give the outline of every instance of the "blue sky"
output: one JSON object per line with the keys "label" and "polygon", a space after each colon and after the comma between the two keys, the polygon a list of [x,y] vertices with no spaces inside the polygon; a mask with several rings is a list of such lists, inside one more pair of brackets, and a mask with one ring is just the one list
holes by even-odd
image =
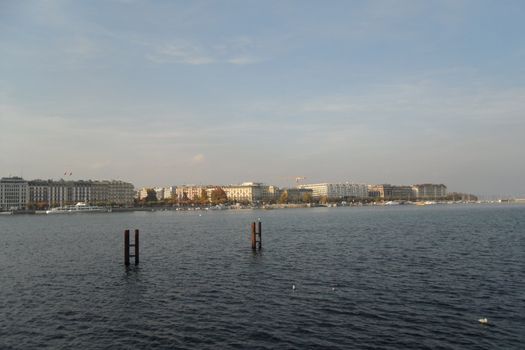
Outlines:
{"label": "blue sky", "polygon": [[0,160],[0,176],[23,173],[25,178],[60,178],[66,169],[74,172],[73,178],[117,178],[131,181],[137,186],[167,185],[185,183],[234,183],[251,180],[290,186],[294,176],[306,176],[308,182],[341,181],[406,184],[426,182],[446,183],[450,189],[488,195],[525,195],[525,114],[525,3],[519,1],[291,1],[6,1],[0,2]]}

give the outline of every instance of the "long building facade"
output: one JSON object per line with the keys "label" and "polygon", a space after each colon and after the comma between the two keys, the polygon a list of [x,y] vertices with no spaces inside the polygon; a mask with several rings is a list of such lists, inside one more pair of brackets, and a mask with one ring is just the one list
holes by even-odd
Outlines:
{"label": "long building facade", "polygon": [[123,205],[128,206],[133,204],[134,196],[134,188],[133,184],[121,181],[112,180],[110,181],[86,181],[82,180],[78,181],[52,180],[33,180],[27,181],[19,177],[8,177],[0,179],[0,210],[4,211],[15,210],[21,210],[31,208],[45,208],[61,206],[83,202],[89,204],[118,205]]}
{"label": "long building facade", "polygon": [[193,200],[201,197],[203,190],[207,191],[207,194],[210,190],[215,189],[216,186],[208,185],[182,185],[174,187],[174,191],[171,198],[175,197],[178,201],[182,201]]}
{"label": "long building facade", "polygon": [[411,201],[415,200],[436,199],[441,199],[447,196],[447,187],[442,184],[423,184],[407,186],[403,185],[379,184],[381,185],[369,185],[369,196],[372,197],[388,200],[407,200]]}
{"label": "long building facade", "polygon": [[278,187],[270,185],[266,185],[262,183],[250,182],[246,182],[239,185],[235,185],[221,186],[221,187],[225,192],[228,198],[228,200],[240,202],[247,202],[251,203],[260,202],[268,202],[276,199],[279,194],[279,190]]}
{"label": "long building facade", "polygon": [[443,184],[417,184],[412,186],[415,193],[418,199],[439,199],[443,198],[447,196],[447,187]]}
{"label": "long building facade", "polygon": [[317,199],[323,197],[330,199],[357,198],[364,198],[368,197],[368,185],[364,184],[355,184],[346,182],[348,183],[329,183],[307,184],[299,185],[298,188],[303,189],[312,189],[312,196]]}
{"label": "long building facade", "polygon": [[414,191],[412,186],[399,185],[383,184],[373,185],[369,186],[369,193],[370,197],[383,199],[388,200],[417,200],[417,195]]}

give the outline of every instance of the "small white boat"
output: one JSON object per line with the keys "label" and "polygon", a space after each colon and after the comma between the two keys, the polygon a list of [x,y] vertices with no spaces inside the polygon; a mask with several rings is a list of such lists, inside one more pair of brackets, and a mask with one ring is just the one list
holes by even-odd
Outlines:
{"label": "small white boat", "polygon": [[0,215],[11,215],[14,213],[11,211],[7,211],[3,212],[0,212]]}
{"label": "small white boat", "polygon": [[86,205],[88,204],[80,202],[74,205],[64,206],[50,209],[46,211],[46,214],[61,214],[82,213],[89,213],[106,212],[110,211],[105,207]]}

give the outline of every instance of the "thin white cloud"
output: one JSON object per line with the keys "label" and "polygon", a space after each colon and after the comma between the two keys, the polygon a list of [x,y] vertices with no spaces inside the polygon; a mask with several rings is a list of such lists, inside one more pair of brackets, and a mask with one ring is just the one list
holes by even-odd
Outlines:
{"label": "thin white cloud", "polygon": [[205,160],[205,156],[202,154],[198,154],[192,157],[192,164],[195,165],[203,163]]}
{"label": "thin white cloud", "polygon": [[258,63],[262,61],[261,59],[258,59],[254,57],[244,56],[240,56],[238,57],[234,57],[227,60],[228,63],[236,65],[245,65]]}
{"label": "thin white cloud", "polygon": [[109,167],[112,163],[111,161],[107,160],[102,160],[104,161],[100,161],[94,162],[90,164],[89,165],[90,168],[96,170],[103,169]]}
{"label": "thin white cloud", "polygon": [[205,50],[195,45],[181,44],[167,44],[156,48],[154,52],[147,55],[146,57],[153,62],[158,63],[180,63],[185,64],[198,65],[214,63],[215,59],[208,55]]}
{"label": "thin white cloud", "polygon": [[64,46],[64,53],[73,57],[78,58],[89,58],[93,57],[99,53],[100,49],[96,43],[92,40],[88,38],[84,37],[79,37],[81,38],[76,38],[73,42],[68,45]]}
{"label": "thin white cloud", "polygon": [[159,45],[155,45],[153,51],[146,54],[146,58],[152,62],[161,64],[172,63],[180,64],[201,65],[217,63],[240,65],[246,65],[260,63],[263,59],[256,54],[258,50],[252,39],[246,38],[231,40],[222,43],[208,46],[185,42],[173,43],[166,43]]}

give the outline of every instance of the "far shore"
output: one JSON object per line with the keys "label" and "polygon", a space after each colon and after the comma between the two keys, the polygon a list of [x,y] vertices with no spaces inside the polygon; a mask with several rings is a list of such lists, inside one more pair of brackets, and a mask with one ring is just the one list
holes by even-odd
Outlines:
{"label": "far shore", "polygon": [[[108,207],[107,213],[140,212],[173,211],[210,211],[233,210],[265,210],[307,208],[330,208],[353,207],[379,207],[406,206],[423,207],[440,205],[489,204],[495,204],[514,205],[525,204],[525,201],[433,201],[419,202],[397,201],[387,201],[385,202],[376,202],[364,203],[358,202],[354,203],[338,202],[322,204],[312,203],[265,204],[257,205],[252,205],[230,204],[210,206],[195,205],[157,205],[145,206],[123,207]],[[46,210],[13,210],[0,212],[0,216],[14,214],[19,215],[23,214],[28,215],[46,215]]]}

